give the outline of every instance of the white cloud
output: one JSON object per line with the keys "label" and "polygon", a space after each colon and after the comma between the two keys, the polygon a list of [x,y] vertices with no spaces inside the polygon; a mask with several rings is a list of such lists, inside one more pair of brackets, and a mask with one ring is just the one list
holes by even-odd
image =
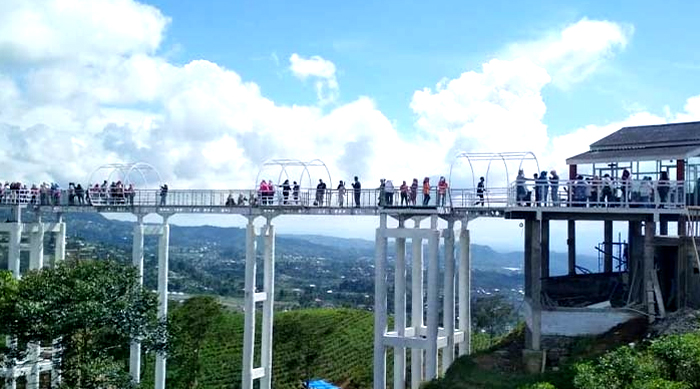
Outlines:
{"label": "white cloud", "polygon": [[554,85],[564,88],[581,81],[590,75],[617,52],[625,48],[630,40],[634,30],[632,26],[603,20],[590,20],[585,18],[573,24],[566,26],[563,30],[549,33],[545,38],[529,42],[514,44],[508,48],[508,55],[513,58],[525,57],[544,67],[551,74]]}
{"label": "white cloud", "polygon": [[314,83],[319,101],[322,104],[333,102],[337,98],[339,86],[336,77],[336,67],[332,62],[319,56],[313,56],[308,58],[304,58],[294,52],[290,57],[290,69],[295,76],[302,80],[309,78],[315,79]]}

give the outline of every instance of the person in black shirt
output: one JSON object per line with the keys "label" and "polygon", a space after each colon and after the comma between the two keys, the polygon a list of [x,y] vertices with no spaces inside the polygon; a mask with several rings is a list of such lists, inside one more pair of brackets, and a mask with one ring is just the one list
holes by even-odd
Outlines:
{"label": "person in black shirt", "polygon": [[361,188],[361,184],[359,181],[357,176],[354,177],[354,181],[352,184],[354,194],[355,206],[356,207],[360,207]]}

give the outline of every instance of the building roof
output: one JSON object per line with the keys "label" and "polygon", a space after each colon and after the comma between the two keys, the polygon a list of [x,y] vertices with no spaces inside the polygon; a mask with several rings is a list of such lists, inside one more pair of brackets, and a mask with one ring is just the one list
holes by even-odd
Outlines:
{"label": "building roof", "polygon": [[656,125],[627,127],[623,128],[612,134],[590,145],[590,151],[567,159],[567,164],[616,162],[627,161],[652,161],[666,159],[685,159],[700,155],[700,122],[687,122]]}

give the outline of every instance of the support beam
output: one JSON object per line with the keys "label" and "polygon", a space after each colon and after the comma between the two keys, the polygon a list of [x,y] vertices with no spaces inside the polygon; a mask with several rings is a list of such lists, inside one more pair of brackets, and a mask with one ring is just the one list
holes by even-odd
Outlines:
{"label": "support beam", "polygon": [[541,265],[542,261],[541,256],[541,221],[534,219],[525,219],[525,233],[526,265],[525,269],[526,287],[525,298],[530,307],[529,313],[530,317],[528,321],[529,325],[526,332],[526,349],[539,351],[541,342]]}
{"label": "support beam", "polygon": [[549,250],[550,220],[541,220],[541,237],[540,241],[541,263],[541,277],[546,278],[550,277],[550,259]]}
{"label": "support beam", "polygon": [[54,267],[60,262],[65,260],[66,234],[66,225],[63,219],[63,214],[58,214],[58,223],[57,221],[58,232],[56,233],[55,246]]}
{"label": "support beam", "polygon": [[[137,270],[138,278],[137,283],[141,286],[143,285],[144,251],[144,234],[143,215],[137,215],[137,222],[134,226],[133,234],[132,259],[132,264]],[[140,383],[141,371],[141,343],[138,339],[131,342],[130,351],[130,358],[129,371],[134,383]]]}
{"label": "support beam", "polygon": [[567,228],[568,234],[567,238],[568,252],[568,275],[576,275],[576,237],[575,220],[567,220]]}
{"label": "support beam", "polygon": [[380,227],[376,230],[375,247],[375,297],[374,328],[374,381],[374,389],[386,389],[386,348],[383,342],[383,338],[387,328],[387,290],[386,269],[387,247],[386,229],[387,229],[387,214],[380,214]]}
{"label": "support beam", "polygon": [[[415,334],[419,333],[424,323],[423,271],[423,254],[422,239],[414,237],[412,239],[412,254],[411,295],[412,299],[411,304],[411,326]],[[423,350],[414,348],[411,351],[411,389],[418,389],[423,379]],[[420,229],[420,219],[416,218],[414,227],[416,230]]]}
{"label": "support beam", "polygon": [[[158,271],[158,293],[159,301],[158,318],[162,320],[167,320],[168,304],[168,282],[169,252],[169,232],[170,230],[168,222],[169,215],[163,215],[163,221],[161,235],[159,240]],[[158,353],[156,356],[155,389],[165,389],[166,385],[166,356]]]}
{"label": "support beam", "polygon": [[428,280],[427,285],[428,289],[427,296],[428,303],[427,318],[427,335],[426,337],[428,344],[426,351],[426,380],[431,380],[437,378],[438,364],[438,346],[437,348],[439,309],[439,271],[438,256],[440,237],[440,233],[437,227],[437,216],[431,216],[431,225],[432,235],[428,241]]}
{"label": "support beam", "polygon": [[271,218],[268,218],[266,224],[263,228],[264,245],[263,256],[263,285],[266,298],[263,302],[262,333],[261,348],[261,366],[264,371],[264,375],[260,379],[260,389],[271,389],[272,377],[273,324],[274,306],[275,238],[275,229],[271,222]]}
{"label": "support beam", "polygon": [[253,369],[254,351],[255,329],[255,322],[256,266],[256,236],[254,222],[254,217],[249,218],[246,233],[246,254],[245,277],[244,296],[245,318],[242,372],[242,389],[253,389]]}
{"label": "support beam", "polygon": [[643,271],[643,283],[645,292],[644,295],[644,300],[649,316],[649,322],[651,323],[655,321],[656,314],[652,272],[655,272],[654,263],[655,248],[654,244],[655,226],[655,222],[651,220],[647,220],[645,223],[644,248]]}
{"label": "support beam", "polygon": [[470,298],[471,286],[470,235],[466,221],[462,221],[460,235],[459,282],[459,328],[464,334],[464,339],[459,345],[459,356],[471,354],[471,302]]}
{"label": "support beam", "polygon": [[604,223],[604,273],[611,273],[613,270],[613,222],[610,220],[606,220]]}
{"label": "support beam", "polygon": [[8,262],[8,268],[10,272],[12,272],[14,278],[18,279],[21,278],[20,267],[20,247],[21,243],[22,231],[22,223],[12,223],[9,235]]}
{"label": "support beam", "polygon": [[447,338],[447,346],[443,349],[442,356],[442,374],[444,375],[453,362],[455,351],[455,340],[454,336],[455,328],[455,247],[454,220],[448,220],[447,227],[444,231],[444,248],[445,252],[443,304],[443,325],[445,334]]}
{"label": "support beam", "polygon": [[44,250],[44,226],[41,220],[41,218],[39,215],[36,226],[36,231],[32,232],[30,236],[30,263],[29,265],[30,269],[39,269],[43,268],[44,264],[44,260],[43,256]]}
{"label": "support beam", "polygon": [[[396,248],[395,270],[394,291],[394,328],[399,338],[405,336],[406,320],[406,238],[396,238],[395,244]],[[406,359],[406,348],[402,346],[394,347],[394,375],[393,388],[405,388],[406,384],[406,371],[405,367]],[[404,223],[404,219],[399,219],[399,229],[405,228]]]}

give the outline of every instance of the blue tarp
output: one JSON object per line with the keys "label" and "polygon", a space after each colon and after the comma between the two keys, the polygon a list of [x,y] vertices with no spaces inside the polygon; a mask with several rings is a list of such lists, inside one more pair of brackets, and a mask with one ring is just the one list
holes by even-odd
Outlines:
{"label": "blue tarp", "polygon": [[327,382],[328,381],[320,380],[312,380],[308,382],[308,388],[311,389],[340,389],[340,388]]}

